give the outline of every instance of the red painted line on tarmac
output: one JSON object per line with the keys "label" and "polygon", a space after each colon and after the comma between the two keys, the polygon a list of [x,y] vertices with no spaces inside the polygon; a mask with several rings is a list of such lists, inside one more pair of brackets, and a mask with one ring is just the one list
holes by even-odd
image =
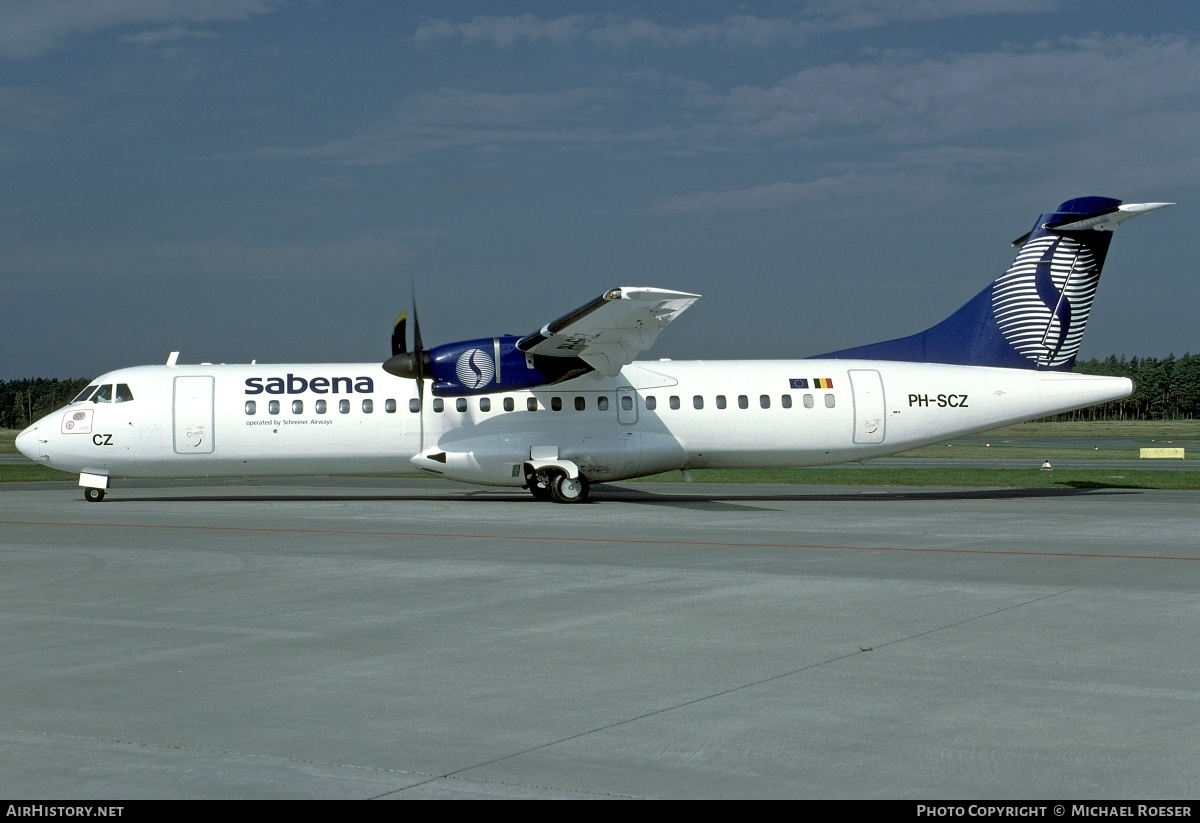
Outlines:
{"label": "red painted line on tarmac", "polygon": [[1180,561],[1187,562],[1200,562],[1200,557],[1011,550],[917,547],[885,547],[838,545],[711,541],[667,540],[635,538],[548,536],[351,530],[303,529],[196,525],[162,525],[115,523],[72,523],[29,521],[0,521],[0,526],[21,526],[105,529],[183,530],[229,532],[324,535],[437,539],[508,540],[633,545],[688,546],[699,547],[800,549],[807,550],[899,552],[914,553],[965,554],[1003,556]]}

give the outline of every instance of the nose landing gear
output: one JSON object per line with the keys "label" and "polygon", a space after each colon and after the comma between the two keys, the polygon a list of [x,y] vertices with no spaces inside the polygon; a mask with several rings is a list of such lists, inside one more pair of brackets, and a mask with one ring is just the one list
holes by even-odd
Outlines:
{"label": "nose landing gear", "polygon": [[94,503],[100,502],[104,499],[110,478],[106,475],[86,472],[80,472],[78,485],[84,489],[84,499],[88,502]]}

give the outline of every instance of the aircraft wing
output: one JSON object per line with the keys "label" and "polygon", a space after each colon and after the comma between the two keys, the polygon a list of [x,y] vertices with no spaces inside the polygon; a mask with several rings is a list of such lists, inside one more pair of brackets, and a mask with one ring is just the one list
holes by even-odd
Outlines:
{"label": "aircraft wing", "polygon": [[579,357],[605,376],[614,376],[641,352],[649,348],[665,326],[698,299],[700,295],[645,287],[620,287],[611,290],[585,305],[542,327],[539,331],[521,338],[515,346],[528,355],[560,357]]}

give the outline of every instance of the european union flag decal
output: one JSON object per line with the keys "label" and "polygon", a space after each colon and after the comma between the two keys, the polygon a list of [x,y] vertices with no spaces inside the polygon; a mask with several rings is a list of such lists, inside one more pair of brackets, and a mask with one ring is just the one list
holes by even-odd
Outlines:
{"label": "european union flag decal", "polygon": [[789,380],[790,388],[795,389],[805,389],[809,388],[809,383],[808,379],[802,378],[793,378]]}

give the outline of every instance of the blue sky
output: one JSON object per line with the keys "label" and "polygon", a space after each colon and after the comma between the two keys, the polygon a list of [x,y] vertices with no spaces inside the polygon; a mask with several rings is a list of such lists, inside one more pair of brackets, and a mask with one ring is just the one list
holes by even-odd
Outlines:
{"label": "blue sky", "polygon": [[119,366],[162,362],[176,349],[184,362],[317,362],[386,360],[392,321],[416,289],[426,344],[504,333],[525,334],[617,284],[695,291],[704,297],[662,335],[648,356],[707,359],[800,357],[917,332],[939,321],[1006,269],[1015,254],[1009,243],[1062,201],[1087,194],[1180,205],[1121,227],[1114,241],[1080,356],[1184,354],[1199,351],[1200,6],[1179,3],[1052,0],[843,0],[807,3],[554,3],[268,0],[0,0],[0,378],[92,376]]}

